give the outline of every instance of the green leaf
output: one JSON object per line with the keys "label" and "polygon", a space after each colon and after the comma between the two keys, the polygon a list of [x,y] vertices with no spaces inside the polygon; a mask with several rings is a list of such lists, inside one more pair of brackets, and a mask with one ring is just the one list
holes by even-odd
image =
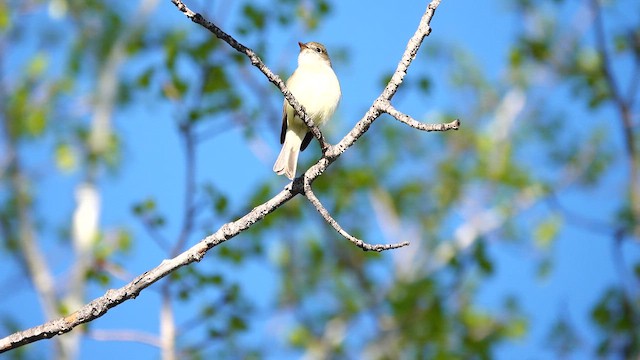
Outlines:
{"label": "green leaf", "polygon": [[205,93],[209,93],[223,91],[229,89],[230,84],[227,78],[225,70],[222,66],[213,66],[208,69],[205,84],[203,89]]}
{"label": "green leaf", "polygon": [[38,53],[33,57],[29,63],[26,71],[28,76],[32,78],[40,77],[48,67],[48,57],[43,53]]}
{"label": "green leaf", "polygon": [[223,213],[227,210],[228,206],[228,198],[225,196],[220,196],[216,199],[214,207],[217,213]]}
{"label": "green leaf", "polygon": [[543,250],[548,250],[553,244],[553,242],[556,238],[563,224],[562,218],[556,214],[551,214],[545,219],[535,228],[534,233],[534,240],[537,247]]}
{"label": "green leaf", "polygon": [[431,79],[429,77],[425,76],[424,76],[419,79],[418,84],[419,89],[426,93],[429,93],[431,89],[432,85]]}
{"label": "green leaf", "polygon": [[25,120],[25,129],[28,135],[35,137],[43,134],[47,124],[47,115],[46,110],[42,107],[33,109],[27,116]]}
{"label": "green leaf", "polygon": [[56,146],[54,153],[55,163],[59,169],[65,172],[70,172],[76,169],[78,165],[78,160],[77,155],[73,148],[67,143],[61,143]]}
{"label": "green leaf", "polygon": [[247,326],[245,320],[238,316],[232,316],[229,320],[229,326],[230,330],[235,331],[243,331],[247,329]]}
{"label": "green leaf", "polygon": [[515,339],[522,338],[527,334],[528,328],[528,321],[524,318],[518,318],[508,322],[504,332],[507,337]]}
{"label": "green leaf", "polygon": [[243,8],[243,13],[250,21],[252,26],[257,30],[263,30],[265,26],[266,22],[265,21],[266,15],[264,10],[260,9],[256,6],[251,4],[245,4]]}
{"label": "green leaf", "polygon": [[131,250],[132,249],[133,239],[132,235],[128,230],[124,229],[120,229],[117,234],[117,245],[119,250],[127,252]]}
{"label": "green leaf", "polygon": [[489,258],[487,254],[485,242],[481,240],[477,241],[473,251],[473,255],[480,269],[484,274],[491,275],[494,270],[493,262]]}
{"label": "green leaf", "polygon": [[154,75],[155,69],[151,67],[147,69],[139,75],[136,81],[137,86],[138,86],[145,89],[149,87],[151,80],[152,76]]}
{"label": "green leaf", "polygon": [[289,333],[289,342],[292,346],[297,347],[304,347],[309,342],[312,337],[312,335],[306,327],[299,326]]}
{"label": "green leaf", "polygon": [[0,3],[0,31],[4,31],[10,27],[12,25],[11,20],[11,12],[9,8],[8,3],[4,1],[3,1],[1,2]]}

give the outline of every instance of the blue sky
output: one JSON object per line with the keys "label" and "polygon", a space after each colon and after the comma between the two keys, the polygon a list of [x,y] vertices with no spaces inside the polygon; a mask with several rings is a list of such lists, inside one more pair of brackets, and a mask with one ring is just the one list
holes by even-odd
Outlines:
{"label": "blue sky", "polygon": [[[505,294],[517,294],[531,322],[531,333],[520,342],[505,345],[498,353],[499,358],[508,359],[525,354],[533,358],[544,358],[550,355],[545,349],[545,337],[550,324],[560,312],[566,312],[588,342],[593,340],[593,333],[588,328],[588,311],[606,286],[618,280],[611,258],[611,239],[568,226],[561,235],[554,253],[555,269],[549,280],[541,281],[535,277],[536,256],[535,249],[493,242],[489,250],[496,260],[497,274],[480,292],[478,303],[489,308],[499,309]],[[413,34],[427,2],[405,2],[400,7],[384,1],[358,2],[335,2],[333,12],[315,33],[307,34],[299,28],[299,41],[319,41],[331,48],[349,47],[349,63],[335,62],[335,68],[342,85],[343,97],[335,118],[340,121],[328,130],[329,140],[334,143],[355,123],[380,92],[380,74],[394,70],[409,37]],[[103,199],[101,225],[106,228],[122,224],[131,224],[131,199],[141,200],[148,196],[158,196],[160,207],[171,220],[173,214],[179,214],[182,206],[182,178],[176,175],[184,166],[180,141],[175,132],[171,105],[161,105],[152,109],[142,101],[142,105],[116,112],[114,121],[118,130],[128,139],[121,171],[100,183]],[[508,12],[503,1],[485,2],[443,0],[431,24],[433,32],[424,45],[432,42],[454,44],[469,51],[493,79],[501,78],[507,57],[507,46],[512,38],[516,20]],[[256,185],[274,176],[270,168],[280,148],[274,131],[259,138],[262,154],[247,146],[241,127],[222,134],[199,148],[197,158],[200,180],[211,179],[221,190],[228,191],[235,207],[241,205]],[[157,334],[158,285],[144,291],[138,299],[126,302],[92,324],[93,329],[116,329],[133,328]],[[421,120],[431,113],[446,109],[459,97],[446,92],[446,79],[429,66],[428,54],[422,50],[407,78],[419,70],[435,75],[433,96],[427,99],[399,96],[399,109]],[[41,179],[40,190],[44,200],[39,206],[43,212],[61,220],[73,211],[72,194],[77,178],[72,175],[64,178]],[[238,280],[244,283],[249,296],[258,300],[259,306],[266,307],[274,293],[275,278],[266,259],[237,272]],[[110,358],[114,354],[126,354],[141,358],[157,358],[157,350],[149,346],[120,342],[110,343],[88,340],[83,342],[81,353],[95,359]],[[3,309],[19,312],[24,324],[34,325],[40,322],[39,308],[27,285],[19,285],[15,294],[0,302]],[[132,275],[136,275],[160,263],[165,255],[151,240],[136,244],[136,249],[127,260],[126,270]],[[276,32],[271,39],[269,59],[283,60],[289,72],[296,66],[297,44],[288,41],[293,35],[281,36]],[[170,1],[161,1],[158,6],[157,21],[177,24],[194,32],[202,30],[177,11]],[[53,267],[62,272],[69,256],[54,244],[51,248],[54,255]],[[47,161],[47,152],[35,149],[30,160],[34,164]],[[631,259],[640,256],[637,246],[624,248]],[[1,259],[0,267],[17,266],[16,262]],[[282,99],[274,92],[272,101],[277,109]],[[570,200],[569,205],[583,206],[584,199]],[[177,230],[179,222],[170,220],[167,228]],[[130,227],[141,238],[146,237],[139,227]],[[307,159],[316,156],[315,150],[302,153]],[[539,214],[545,211],[544,206],[538,206],[530,211]],[[186,4],[197,12],[202,4],[190,4]],[[274,180],[283,186],[287,183],[283,178]],[[199,266],[208,267],[215,266],[205,261]],[[595,194],[598,198],[607,196],[604,192]]]}

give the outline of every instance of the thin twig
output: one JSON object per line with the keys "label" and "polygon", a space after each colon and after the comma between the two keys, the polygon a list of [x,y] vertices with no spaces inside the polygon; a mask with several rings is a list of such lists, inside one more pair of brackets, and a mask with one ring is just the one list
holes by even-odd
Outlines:
{"label": "thin twig", "polygon": [[[304,192],[304,182],[309,185],[326,170],[329,165],[361,137],[382,112],[379,107],[383,100],[390,101],[403,79],[423,40],[431,31],[429,24],[441,0],[432,0],[423,16],[416,32],[410,40],[391,80],[364,116],[354,127],[336,146],[328,147],[319,161],[304,173],[304,180],[298,178],[271,199],[253,209],[240,219],[225,224],[214,233],[208,236],[189,249],[171,259],[164,260],[156,267],[142,274],[121,288],[108,290],[104,295],[95,299],[75,312],[65,317],[42,324],[35,327],[14,333],[0,340],[0,353],[43,339],[67,333],[77,326],[102,316],[110,309],[139,295],[141,291],[181,267],[201,260],[210,249],[238,235],[300,193]],[[272,83],[276,84],[292,106],[300,114],[322,144],[324,140],[318,129],[307,118],[280,78],[271,72],[254,53],[198,14],[192,12],[179,0],[171,0],[175,5],[193,21],[207,28],[234,48],[248,56],[254,66],[258,67]],[[371,250],[386,250],[373,247]]]}
{"label": "thin twig", "polygon": [[[630,206],[634,219],[640,218],[640,176],[639,161],[635,139],[631,108],[631,104],[625,100],[622,93],[612,68],[613,62],[607,48],[607,41],[605,37],[605,26],[602,11],[599,0],[592,0],[591,3],[594,14],[595,26],[594,28],[597,48],[602,60],[602,69],[604,77],[610,92],[613,103],[620,116],[621,125],[625,142],[628,159],[629,173],[629,186],[628,186]],[[640,236],[640,227],[636,227],[636,234]]]}
{"label": "thin twig", "polygon": [[449,123],[444,123],[428,124],[420,122],[414,119],[410,116],[401,112],[396,109],[387,101],[380,101],[380,110],[390,115],[399,121],[409,126],[418,130],[430,132],[433,131],[439,131],[458,130],[460,126],[460,121],[457,119]]}
{"label": "thin twig", "polygon": [[303,186],[304,194],[310,202],[327,222],[341,235],[357,246],[365,251],[375,251],[379,252],[394,249],[410,245],[408,241],[400,243],[388,244],[369,244],[347,233],[331,215],[327,209],[323,206],[312,190],[310,181],[305,177]]}
{"label": "thin twig", "polygon": [[[352,130],[337,144],[329,149],[325,155],[329,164],[332,162],[357,141],[368,129],[383,111],[384,104],[390,102],[403,80],[425,37],[431,33],[430,22],[441,0],[433,0],[428,6],[420,21],[418,28],[408,42],[404,52],[391,79],[379,97],[374,102],[362,119],[358,121]],[[321,161],[308,170],[306,175],[311,175],[327,166]]]}
{"label": "thin twig", "polygon": [[[635,58],[634,65],[634,69],[631,76],[629,77],[630,81],[628,87],[626,99],[627,102],[632,108],[634,104],[640,88],[640,54],[634,53]],[[633,39],[630,40],[633,41]]]}

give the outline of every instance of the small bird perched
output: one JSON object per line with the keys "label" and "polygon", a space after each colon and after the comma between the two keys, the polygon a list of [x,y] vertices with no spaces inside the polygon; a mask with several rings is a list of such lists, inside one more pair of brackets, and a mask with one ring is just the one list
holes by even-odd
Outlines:
{"label": "small bird perched", "polygon": [[[331,62],[326,49],[322,44],[315,42],[299,43],[300,51],[298,58],[298,67],[287,81],[286,85],[300,105],[304,107],[306,113],[313,121],[315,125],[321,126],[332,116],[340,100],[341,92],[338,80],[331,66]],[[283,106],[283,115],[280,141],[283,145],[280,153],[272,170],[279,175],[285,174],[290,180],[295,177],[299,152],[305,150],[314,136],[285,98]]]}

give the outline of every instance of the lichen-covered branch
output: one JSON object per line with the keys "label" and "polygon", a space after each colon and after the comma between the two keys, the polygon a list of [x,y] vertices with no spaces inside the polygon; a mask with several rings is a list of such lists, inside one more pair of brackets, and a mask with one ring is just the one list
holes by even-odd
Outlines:
{"label": "lichen-covered branch", "polygon": [[[431,31],[429,24],[441,0],[432,0],[426,10],[415,33],[409,41],[395,72],[380,96],[375,100],[369,110],[347,135],[336,146],[329,146],[325,141],[319,129],[313,125],[286,87],[283,81],[268,68],[252,50],[238,42],[215,25],[189,9],[179,0],[171,0],[191,20],[206,28],[238,51],[246,55],[254,66],[264,73],[268,80],[276,85],[294,108],[303,118],[323,147],[323,156],[300,177],[268,201],[256,207],[239,219],[225,224],[214,233],[203,239],[191,248],[172,258],[164,260],[156,267],[142,274],[121,288],[108,290],[103,296],[97,298],[70,315],[29,329],[12,334],[0,340],[0,353],[43,339],[66,333],[79,325],[89,322],[103,315],[110,309],[130,299],[136,298],[141,291],[181,267],[201,260],[210,249],[238,235],[297,195],[304,193],[319,211],[327,213],[313,193],[310,187],[314,180],[324,172],[330,164],[356,142],[382,113],[392,111],[389,103],[401,83],[423,40]],[[371,246],[370,250],[380,251],[389,248],[405,246],[406,243],[387,245],[369,245],[349,235],[334,220],[332,225],[344,236],[353,241],[360,247]],[[448,127],[445,123],[443,130],[454,129],[460,125],[457,120]]]}
{"label": "lichen-covered branch", "polygon": [[390,102],[380,101],[380,110],[390,115],[399,121],[409,126],[418,130],[430,132],[433,131],[439,131],[458,130],[461,122],[457,119],[449,123],[444,123],[428,124],[420,122],[414,119],[410,116],[399,111],[392,106]]}
{"label": "lichen-covered branch", "polygon": [[303,187],[304,189],[304,194],[306,197],[326,221],[329,224],[341,235],[358,247],[366,251],[375,251],[379,252],[394,249],[410,245],[408,241],[400,243],[388,244],[369,244],[347,233],[331,215],[327,209],[326,209],[315,195],[308,180],[305,179]]}
{"label": "lichen-covered branch", "polygon": [[214,233],[205,238],[189,249],[171,259],[164,260],[156,267],[142,274],[121,288],[108,290],[103,296],[97,298],[70,315],[43,324],[26,330],[14,333],[0,340],[0,353],[40,340],[67,333],[77,326],[102,316],[110,309],[129,299],[134,299],[143,290],[182,266],[201,260],[207,251],[225,241],[237,235],[250,227],[293,197],[297,193],[287,190],[282,190],[281,192],[263,204],[256,207],[244,216],[236,221],[225,224]]}

